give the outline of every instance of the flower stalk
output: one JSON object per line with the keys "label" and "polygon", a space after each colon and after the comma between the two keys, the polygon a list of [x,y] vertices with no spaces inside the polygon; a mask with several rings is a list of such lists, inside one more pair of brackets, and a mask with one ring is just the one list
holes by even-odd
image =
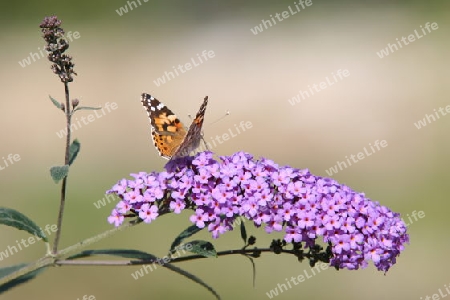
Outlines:
{"label": "flower stalk", "polygon": [[[60,106],[65,113],[66,119],[66,127],[67,131],[64,160],[64,165],[69,165],[70,156],[69,152],[71,140],[71,117],[73,109],[71,111],[70,100],[70,96],[68,83],[73,81],[73,75],[76,75],[73,69],[74,65],[71,57],[64,53],[70,47],[64,36],[64,30],[60,27],[62,22],[55,16],[51,16],[49,17],[45,17],[40,26],[46,44],[45,49],[48,54],[47,59],[54,64],[50,67],[59,78],[64,85],[65,95],[65,104]],[[57,230],[54,241],[52,253],[56,256],[61,235],[67,188],[67,176],[65,176],[62,181],[60,197],[60,203],[57,224]]]}

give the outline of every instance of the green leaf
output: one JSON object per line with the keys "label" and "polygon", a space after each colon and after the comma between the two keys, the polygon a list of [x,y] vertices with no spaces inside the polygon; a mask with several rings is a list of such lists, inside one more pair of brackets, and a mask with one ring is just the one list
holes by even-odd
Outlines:
{"label": "green leaf", "polygon": [[204,287],[209,291],[219,300],[221,299],[217,292],[211,287],[204,282],[204,281],[192,274],[184,270],[169,263],[164,263],[166,264],[162,264],[162,266],[168,268],[168,269],[177,273],[199,284]]}
{"label": "green leaf", "polygon": [[249,256],[244,254],[245,257],[249,259],[252,264],[253,276],[253,287],[255,287],[256,279],[256,268],[253,258]]}
{"label": "green leaf", "polygon": [[248,244],[247,243],[247,234],[244,222],[241,219],[240,222],[241,220],[240,227],[241,236],[244,241],[244,245]]}
{"label": "green leaf", "polygon": [[23,214],[13,209],[5,208],[0,208],[0,223],[5,225],[15,227],[16,229],[23,230],[42,239],[46,242],[49,242],[45,234],[40,227],[36,225],[33,221]]}
{"label": "green leaf", "polygon": [[[217,257],[217,253],[212,243],[211,243],[207,241],[199,240],[195,240],[188,243],[192,246],[192,250],[189,250],[190,252],[206,257]],[[185,246],[186,250],[188,250],[187,247],[186,248]]]}
{"label": "green leaf", "polygon": [[50,168],[50,173],[53,180],[57,183],[68,175],[69,169],[69,165],[65,165],[63,166],[55,166]]}
{"label": "green leaf", "polygon": [[191,225],[177,236],[171,245],[169,252],[169,253],[173,253],[174,252],[176,247],[181,244],[182,241],[187,238],[190,237],[200,231],[204,229],[202,228],[200,228],[195,225]]}
{"label": "green leaf", "polygon": [[146,260],[157,259],[157,257],[151,254],[137,250],[125,249],[101,249],[97,250],[86,250],[74,255],[67,258],[67,260],[70,260],[82,258],[97,255],[109,255],[127,258],[133,258],[142,260]]}
{"label": "green leaf", "polygon": [[99,110],[102,108],[100,107],[92,107],[78,106],[80,107],[77,107],[73,110],[72,115],[75,111],[80,110]]}
{"label": "green leaf", "polygon": [[[27,282],[28,281],[36,277],[39,273],[43,271],[46,267],[43,267],[23,275],[10,281],[5,284],[0,286],[0,294],[4,293],[5,292],[14,287]],[[26,266],[26,264],[21,264],[13,266],[10,267],[0,268],[0,278],[4,277],[13,273],[17,271]]]}
{"label": "green leaf", "polygon": [[[156,260],[159,258],[157,256],[144,252],[138,250],[124,249],[102,249],[100,250],[86,250],[80,253],[67,258],[69,260],[92,256],[97,255],[110,255],[127,258],[133,258],[141,260]],[[169,263],[164,263],[160,265],[166,268],[188,278],[204,287],[212,293],[217,299],[221,299],[217,292],[204,282],[200,279],[194,275],[187,272]],[[166,258],[170,260],[170,258]]]}
{"label": "green leaf", "polygon": [[62,106],[60,102],[50,96],[49,97],[52,102],[57,108],[61,110]]}
{"label": "green leaf", "polygon": [[69,165],[71,165],[73,163],[77,156],[80,150],[80,144],[78,140],[76,139],[75,139],[70,146],[69,151]]}

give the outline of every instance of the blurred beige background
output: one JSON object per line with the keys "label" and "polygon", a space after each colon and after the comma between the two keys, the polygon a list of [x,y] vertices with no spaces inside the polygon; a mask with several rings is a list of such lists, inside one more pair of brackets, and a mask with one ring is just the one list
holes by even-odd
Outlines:
{"label": "blurred beige background", "polygon": [[[330,269],[279,295],[276,299],[419,299],[438,292],[450,283],[447,259],[449,251],[448,182],[450,116],[442,116],[419,130],[414,124],[441,107],[450,106],[449,65],[449,5],[447,1],[409,2],[312,1],[312,5],[256,35],[250,30],[276,14],[294,7],[294,1],[197,1],[145,2],[121,16],[117,12],[127,1],[49,1],[11,3],[1,10],[1,39],[0,166],[9,154],[20,154],[20,160],[0,171],[1,205],[22,211],[42,226],[56,223],[60,187],[51,180],[48,169],[63,162],[64,140],[56,135],[64,126],[64,116],[48,101],[48,94],[63,101],[63,86],[50,70],[50,64],[44,57],[23,68],[19,63],[44,46],[38,26],[44,16],[55,14],[62,20],[65,31],[79,32],[79,37],[71,43],[68,54],[73,56],[78,75],[70,86],[71,97],[80,99],[84,106],[104,106],[115,101],[118,108],[77,129],[72,135],[81,142],[81,152],[70,172],[67,203],[61,248],[111,228],[106,219],[115,204],[98,209],[93,205],[119,179],[140,171],[162,170],[165,161],[158,156],[151,142],[149,122],[139,100],[141,92],[148,92],[164,102],[186,122],[197,110],[205,94],[210,97],[204,129],[206,139],[235,130],[235,124],[250,121],[253,127],[212,149],[219,155],[228,155],[241,150],[299,168],[309,168],[315,175],[330,176],[325,171],[378,140],[387,140],[388,146],[332,176],[406,217],[416,211],[424,211],[425,217],[409,225],[410,243],[386,276],[370,265],[367,269],[356,271]],[[139,267],[62,267],[50,269],[33,281],[3,295],[2,299],[82,299],[83,295],[92,295],[99,299],[214,299],[207,291],[174,273],[162,268],[136,281],[130,276]],[[252,287],[252,267],[244,257],[234,256],[178,264],[212,285],[226,299],[268,299],[266,293],[292,276],[297,276],[310,269],[307,263],[296,263],[292,257],[264,255],[257,260],[256,288]],[[174,236],[189,225],[189,213],[164,217],[149,225],[142,225],[103,241],[91,248],[131,248],[164,256]],[[204,50],[214,52],[216,56],[158,87],[154,82],[175,66],[189,62]],[[439,28],[383,58],[376,53],[427,24],[436,22]],[[331,77],[340,69],[349,71],[349,76],[295,105],[288,102],[300,92]],[[45,253],[44,245],[35,244],[0,262],[1,267],[35,259]],[[0,252],[28,234],[4,226],[0,230]],[[241,248],[240,233],[233,231],[212,242],[218,250]],[[249,225],[247,229],[258,237],[258,246],[264,247],[280,235],[270,235]],[[75,118],[87,117],[91,112],[82,110]],[[196,238],[211,239],[204,231]],[[229,116],[214,124],[229,110]]]}

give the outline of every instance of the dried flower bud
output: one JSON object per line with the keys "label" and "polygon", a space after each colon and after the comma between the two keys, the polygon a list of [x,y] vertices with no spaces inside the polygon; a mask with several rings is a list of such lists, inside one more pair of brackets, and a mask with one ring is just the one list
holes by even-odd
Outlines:
{"label": "dried flower bud", "polygon": [[75,99],[72,100],[72,105],[73,109],[76,108],[79,104],[79,100],[75,98]]}

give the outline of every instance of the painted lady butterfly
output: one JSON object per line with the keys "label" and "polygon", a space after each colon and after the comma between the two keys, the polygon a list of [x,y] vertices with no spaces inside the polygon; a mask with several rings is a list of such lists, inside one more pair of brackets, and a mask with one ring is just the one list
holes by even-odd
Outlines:
{"label": "painted lady butterfly", "polygon": [[208,101],[208,96],[206,96],[195,118],[189,128],[188,130],[174,113],[161,102],[149,94],[143,93],[141,97],[141,101],[148,114],[150,121],[152,138],[155,146],[161,156],[167,159],[173,159],[186,156],[198,147],[202,138],[202,133],[201,131],[205,112]]}

